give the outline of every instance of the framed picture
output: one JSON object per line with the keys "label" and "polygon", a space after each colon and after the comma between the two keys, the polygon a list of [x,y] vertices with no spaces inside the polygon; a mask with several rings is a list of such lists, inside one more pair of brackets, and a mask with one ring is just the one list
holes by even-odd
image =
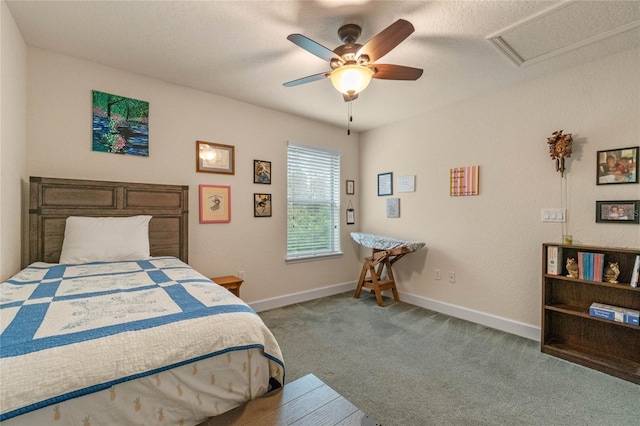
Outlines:
{"label": "framed picture", "polygon": [[254,217],[272,217],[272,209],[271,194],[267,194],[255,193],[254,196]]}
{"label": "framed picture", "polygon": [[378,196],[384,196],[393,194],[393,182],[392,184],[393,172],[388,172],[386,173],[378,174]]}
{"label": "framed picture", "polygon": [[638,179],[637,172],[639,156],[639,147],[631,147],[618,149],[601,151],[597,152],[597,185],[613,184],[638,183]]}
{"label": "framed picture", "polygon": [[354,195],[355,191],[355,185],[354,180],[346,180],[346,194],[349,195]]}
{"label": "framed picture", "polygon": [[202,183],[199,187],[200,217],[200,223],[227,223],[231,221],[230,186],[206,185]]}
{"label": "framed picture", "polygon": [[254,160],[254,183],[261,184],[271,184],[271,162],[267,161],[259,160]]}
{"label": "framed picture", "polygon": [[355,210],[352,208],[348,208],[346,211],[346,221],[347,225],[351,225],[355,224]]}
{"label": "framed picture", "polygon": [[234,146],[200,141],[196,141],[196,168],[197,172],[227,174],[235,175],[235,170],[234,166],[235,162]]}
{"label": "framed picture", "polygon": [[92,124],[93,131],[92,150],[95,151],[149,157],[149,102],[133,99],[118,95],[92,90],[93,105]]}
{"label": "framed picture", "polygon": [[452,168],[450,170],[450,196],[470,196],[479,195],[479,165],[474,166],[468,166]]}
{"label": "framed picture", "polygon": [[391,198],[386,200],[386,209],[387,217],[390,218],[398,218],[400,217],[399,202],[399,198]]}
{"label": "framed picture", "polygon": [[625,223],[640,224],[639,220],[640,200],[628,200],[624,201],[596,201],[596,223],[602,223],[606,222],[615,223]]}
{"label": "framed picture", "polygon": [[407,176],[399,177],[397,183],[397,192],[415,192],[415,175],[411,175],[413,176]]}

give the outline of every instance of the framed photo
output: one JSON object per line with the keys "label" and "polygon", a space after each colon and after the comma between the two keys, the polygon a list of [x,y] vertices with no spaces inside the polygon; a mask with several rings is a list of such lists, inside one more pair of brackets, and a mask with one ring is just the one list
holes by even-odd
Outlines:
{"label": "framed photo", "polygon": [[399,198],[391,198],[386,200],[386,209],[387,217],[390,218],[398,218],[400,217],[399,202]]}
{"label": "framed photo", "polygon": [[254,217],[272,217],[272,209],[271,194],[267,194],[255,193],[254,196]]}
{"label": "framed photo", "polygon": [[640,200],[628,200],[624,201],[596,201],[596,222],[599,223],[625,223],[640,224],[639,220]]}
{"label": "framed photo", "polygon": [[378,196],[384,196],[393,194],[393,181],[392,183],[393,174],[391,171],[386,173],[378,174]]}
{"label": "framed photo", "polygon": [[200,141],[196,141],[196,172],[227,174],[235,175],[235,161],[234,146]]}
{"label": "framed photo", "polygon": [[271,184],[271,162],[267,161],[259,160],[254,160],[254,183],[261,184]]}
{"label": "framed photo", "polygon": [[231,209],[230,194],[231,186],[208,185],[202,184],[199,187],[200,217],[200,223],[227,223],[231,221]]}
{"label": "framed photo", "polygon": [[348,208],[346,211],[346,221],[347,225],[351,225],[355,224],[355,210],[352,208]]}
{"label": "framed photo", "polygon": [[631,147],[597,152],[597,185],[614,184],[638,183],[638,179],[637,172],[639,156],[639,147]]}
{"label": "framed photo", "polygon": [[346,180],[346,194],[349,195],[354,195],[355,191],[355,185],[354,180]]}

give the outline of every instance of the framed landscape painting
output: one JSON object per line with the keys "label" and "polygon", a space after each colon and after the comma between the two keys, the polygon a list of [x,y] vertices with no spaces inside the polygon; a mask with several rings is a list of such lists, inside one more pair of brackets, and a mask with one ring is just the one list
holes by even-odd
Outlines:
{"label": "framed landscape painting", "polygon": [[149,157],[149,106],[148,102],[93,90],[92,92],[93,102],[92,126],[93,130],[92,151]]}

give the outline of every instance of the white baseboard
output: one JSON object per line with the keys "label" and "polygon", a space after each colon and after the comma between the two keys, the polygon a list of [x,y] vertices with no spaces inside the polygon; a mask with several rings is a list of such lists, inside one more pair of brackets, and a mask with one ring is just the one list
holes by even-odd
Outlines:
{"label": "white baseboard", "polygon": [[536,341],[540,341],[541,328],[532,325],[519,322],[505,318],[470,309],[420,296],[402,292],[399,292],[401,301],[441,313],[454,317],[469,321],[505,332]]}
{"label": "white baseboard", "polygon": [[253,302],[248,303],[256,312],[260,312],[307,301],[355,290],[357,284],[356,280],[351,282],[343,283],[317,289],[305,291]]}
{"label": "white baseboard", "polygon": [[[492,328],[529,339],[540,342],[540,327],[535,326],[455,305],[399,291],[401,301],[447,315],[469,321]],[[312,290],[256,301],[249,304],[256,312],[260,312],[333,295],[355,290],[357,282],[353,281]]]}

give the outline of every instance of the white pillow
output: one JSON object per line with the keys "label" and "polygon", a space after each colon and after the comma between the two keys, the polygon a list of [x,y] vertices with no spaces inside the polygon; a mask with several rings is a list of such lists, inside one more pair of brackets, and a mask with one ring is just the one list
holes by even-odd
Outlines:
{"label": "white pillow", "polygon": [[62,250],[59,262],[73,264],[101,261],[141,260],[150,258],[150,249],[148,231],[148,225],[152,216],[143,216],[119,217],[76,217],[72,216],[67,218]]}

